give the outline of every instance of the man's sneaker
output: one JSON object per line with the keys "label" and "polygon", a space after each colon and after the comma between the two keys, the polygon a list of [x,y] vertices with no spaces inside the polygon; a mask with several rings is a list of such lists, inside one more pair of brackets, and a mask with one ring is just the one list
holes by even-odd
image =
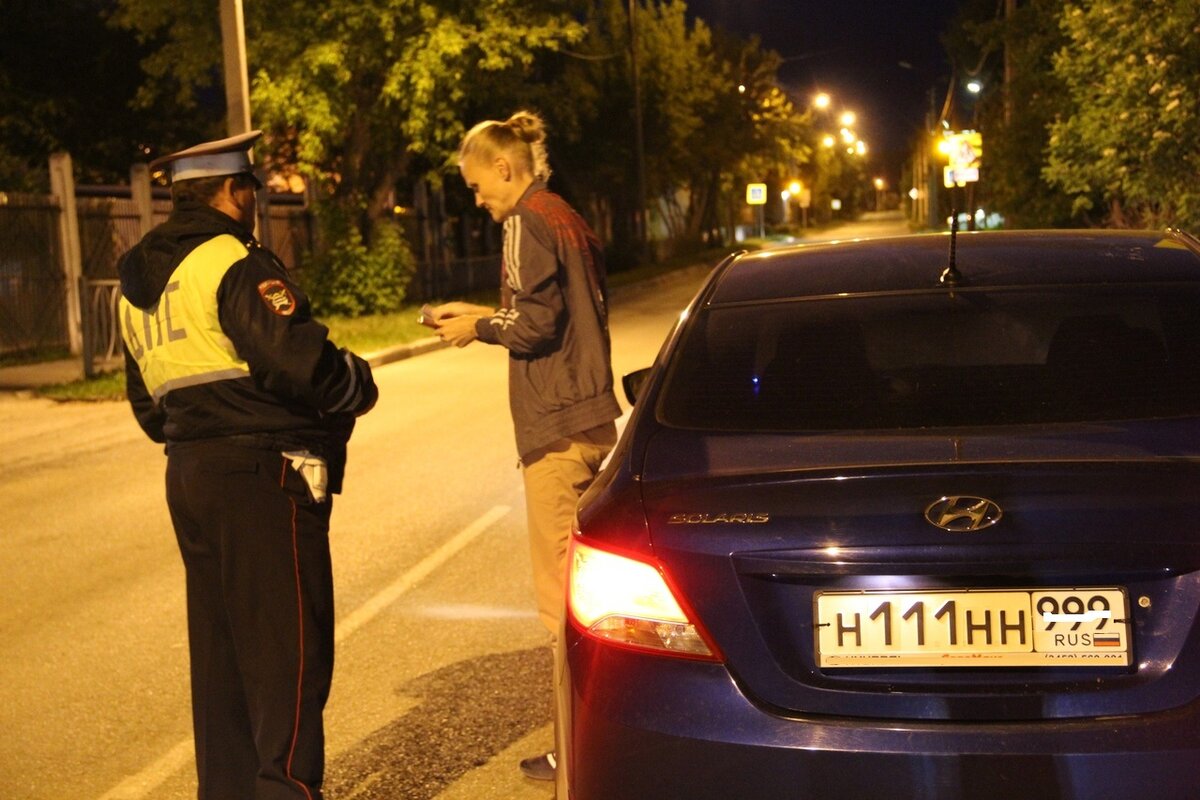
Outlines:
{"label": "man's sneaker", "polygon": [[524,776],[534,780],[553,781],[555,777],[556,765],[555,752],[549,752],[542,755],[522,760],[519,765]]}

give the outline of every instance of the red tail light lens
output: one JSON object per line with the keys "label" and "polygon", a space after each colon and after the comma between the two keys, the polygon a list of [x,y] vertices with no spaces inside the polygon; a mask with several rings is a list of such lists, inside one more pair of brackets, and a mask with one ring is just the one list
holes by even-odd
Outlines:
{"label": "red tail light lens", "polygon": [[573,537],[569,554],[568,603],[570,618],[587,635],[600,640],[627,647],[690,658],[720,661],[719,651],[673,591],[665,574],[658,564],[590,546]]}

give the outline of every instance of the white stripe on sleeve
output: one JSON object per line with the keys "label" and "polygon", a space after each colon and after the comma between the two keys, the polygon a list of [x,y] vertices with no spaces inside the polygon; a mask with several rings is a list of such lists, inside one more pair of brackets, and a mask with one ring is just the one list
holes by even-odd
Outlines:
{"label": "white stripe on sleeve", "polygon": [[519,256],[522,231],[521,218],[515,214],[505,219],[504,230],[504,248],[507,276],[510,287],[515,291],[521,291],[523,287],[521,277]]}

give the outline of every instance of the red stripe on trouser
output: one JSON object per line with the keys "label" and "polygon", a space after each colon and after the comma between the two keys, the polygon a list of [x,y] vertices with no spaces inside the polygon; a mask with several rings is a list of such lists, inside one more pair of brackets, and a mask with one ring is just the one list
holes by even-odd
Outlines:
{"label": "red stripe on trouser", "polygon": [[[296,515],[297,511],[295,500],[289,497],[292,513],[291,528],[294,565],[296,581],[299,642],[299,655],[296,700],[296,707],[294,728],[286,766],[286,777],[302,789],[306,797],[312,800],[312,796],[307,786],[292,776],[292,764],[299,734],[302,703],[305,652],[303,599],[297,539]],[[280,485],[284,485],[288,463],[286,456],[283,462]]]}

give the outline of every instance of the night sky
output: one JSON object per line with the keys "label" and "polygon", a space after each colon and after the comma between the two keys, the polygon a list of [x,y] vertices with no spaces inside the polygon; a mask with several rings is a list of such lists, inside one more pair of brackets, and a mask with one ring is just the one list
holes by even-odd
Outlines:
{"label": "night sky", "polygon": [[743,36],[758,34],[764,46],[786,58],[778,76],[798,102],[807,102],[818,90],[831,94],[835,108],[853,109],[859,119],[856,130],[869,147],[872,169],[895,185],[913,133],[921,128],[929,105],[929,89],[936,85],[939,109],[950,72],[939,37],[958,7],[958,0],[687,0],[689,11],[712,25]]}

